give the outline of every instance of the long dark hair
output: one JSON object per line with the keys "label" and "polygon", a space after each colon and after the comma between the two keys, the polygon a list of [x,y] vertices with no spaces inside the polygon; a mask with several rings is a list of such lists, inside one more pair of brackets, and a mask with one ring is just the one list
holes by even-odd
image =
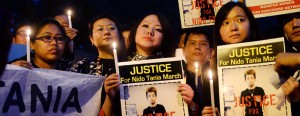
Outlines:
{"label": "long dark hair", "polygon": [[175,40],[171,26],[165,16],[159,13],[155,13],[157,12],[153,13],[148,13],[143,17],[133,26],[129,36],[130,45],[127,51],[127,55],[131,55],[135,54],[136,50],[136,45],[135,38],[137,29],[140,24],[145,17],[151,15],[155,15],[157,16],[162,28],[163,38],[163,40],[161,44],[158,48],[154,50],[152,54],[159,53],[160,51],[164,58],[165,57],[173,57],[175,53],[176,46],[175,44]]}
{"label": "long dark hair", "polygon": [[248,37],[243,41],[246,42],[251,41],[255,41],[261,39],[260,36],[257,23],[251,11],[246,7],[244,3],[238,2],[228,2],[228,3],[221,7],[216,16],[215,21],[215,28],[214,33],[215,37],[215,46],[222,45],[224,45],[225,44],[222,39],[220,33],[220,29],[224,20],[228,17],[227,16],[230,12],[235,6],[239,6],[241,8],[245,11],[247,17],[248,17],[250,24],[250,37]]}
{"label": "long dark hair", "polygon": [[36,27],[33,32],[31,39],[30,39],[32,43],[34,43],[36,39],[35,39],[42,29],[44,27],[49,24],[53,24],[53,25],[57,26],[62,33],[62,36],[67,40],[68,38],[66,34],[66,32],[64,28],[62,27],[58,21],[52,18],[48,18],[46,19],[41,21]]}
{"label": "long dark hair", "polygon": [[126,49],[124,39],[123,37],[120,28],[121,30],[119,23],[112,15],[107,14],[103,14],[98,16],[97,15],[94,19],[93,18],[89,24],[89,34],[91,37],[93,33],[94,23],[99,20],[102,19],[106,18],[109,19],[114,22],[117,28],[119,37],[118,45],[117,49],[118,53],[118,59],[122,61],[125,55],[124,49],[125,51]]}

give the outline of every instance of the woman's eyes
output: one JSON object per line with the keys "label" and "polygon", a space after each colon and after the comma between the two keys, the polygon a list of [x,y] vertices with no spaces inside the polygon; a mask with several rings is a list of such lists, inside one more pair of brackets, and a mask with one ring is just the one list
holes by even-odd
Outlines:
{"label": "woman's eyes", "polygon": [[237,22],[243,22],[247,19],[243,18],[239,18],[238,17]]}
{"label": "woman's eyes", "polygon": [[162,32],[162,29],[159,28],[154,30],[157,30],[155,31]]}
{"label": "woman's eyes", "polygon": [[149,26],[150,25],[143,24],[142,27],[148,28]]}
{"label": "woman's eyes", "polygon": [[221,24],[224,25],[228,25],[229,23],[229,21],[225,21]]}

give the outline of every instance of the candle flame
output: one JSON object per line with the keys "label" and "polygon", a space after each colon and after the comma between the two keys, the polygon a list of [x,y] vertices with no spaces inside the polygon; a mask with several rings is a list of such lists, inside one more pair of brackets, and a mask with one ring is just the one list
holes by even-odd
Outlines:
{"label": "candle flame", "polygon": [[30,28],[29,30],[28,28],[26,32],[27,34],[27,36],[28,38],[31,32]]}
{"label": "candle flame", "polygon": [[113,42],[113,48],[116,49],[116,44],[117,43]]}
{"label": "candle flame", "polygon": [[198,69],[198,62],[195,62],[195,68]]}
{"label": "candle flame", "polygon": [[71,14],[71,10],[68,10],[67,14],[70,16]]}
{"label": "candle flame", "polygon": [[208,74],[210,79],[211,81],[212,79],[212,73],[210,69],[209,70]]}

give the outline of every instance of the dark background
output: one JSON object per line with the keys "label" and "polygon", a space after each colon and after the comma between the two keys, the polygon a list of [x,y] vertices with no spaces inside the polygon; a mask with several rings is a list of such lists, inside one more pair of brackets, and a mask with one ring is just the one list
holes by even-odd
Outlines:
{"label": "dark background", "polygon": [[[43,19],[48,17],[52,17],[58,14],[65,14],[67,9],[71,9],[73,14],[72,19],[73,28],[75,28],[79,30],[78,36],[74,40],[76,49],[77,47],[85,51],[91,52],[95,52],[94,48],[92,47],[88,37],[88,22],[94,17],[98,15],[103,13],[107,13],[111,14],[118,19],[122,27],[126,27],[133,24],[136,20],[146,12],[151,11],[157,11],[165,15],[173,27],[173,30],[177,38],[176,43],[179,37],[179,33],[181,30],[179,10],[178,4],[178,0],[0,0],[0,8],[7,10],[11,15],[12,20],[11,23],[13,23],[19,20],[30,20],[33,24]],[[271,17],[257,19],[260,26],[260,30],[264,38],[267,39],[282,36],[282,30],[280,25],[281,23],[276,16]],[[199,28],[207,30],[212,33],[213,31],[213,26],[204,26]]]}

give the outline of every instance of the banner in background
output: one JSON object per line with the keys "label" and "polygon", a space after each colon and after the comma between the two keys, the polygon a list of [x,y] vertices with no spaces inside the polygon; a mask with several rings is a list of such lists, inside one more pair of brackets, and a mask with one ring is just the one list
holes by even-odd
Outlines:
{"label": "banner in background", "polygon": [[75,73],[71,72],[54,70],[44,69],[39,69],[35,68],[31,70],[22,67],[11,65],[7,65],[6,69],[1,78],[0,83],[0,115],[9,115],[13,116],[22,115],[28,116],[29,115],[94,115],[92,116],[98,115],[100,108],[100,103],[101,89],[104,77]]}
{"label": "banner in background", "polygon": [[[178,0],[179,8],[181,23],[181,27],[184,28],[190,28],[203,26],[214,25],[215,19],[215,17],[218,11],[223,5],[232,0]],[[254,15],[255,18],[265,17],[277,15],[286,14],[300,11],[300,1],[298,0],[239,0],[241,1],[245,1],[246,6],[251,10]]]}

